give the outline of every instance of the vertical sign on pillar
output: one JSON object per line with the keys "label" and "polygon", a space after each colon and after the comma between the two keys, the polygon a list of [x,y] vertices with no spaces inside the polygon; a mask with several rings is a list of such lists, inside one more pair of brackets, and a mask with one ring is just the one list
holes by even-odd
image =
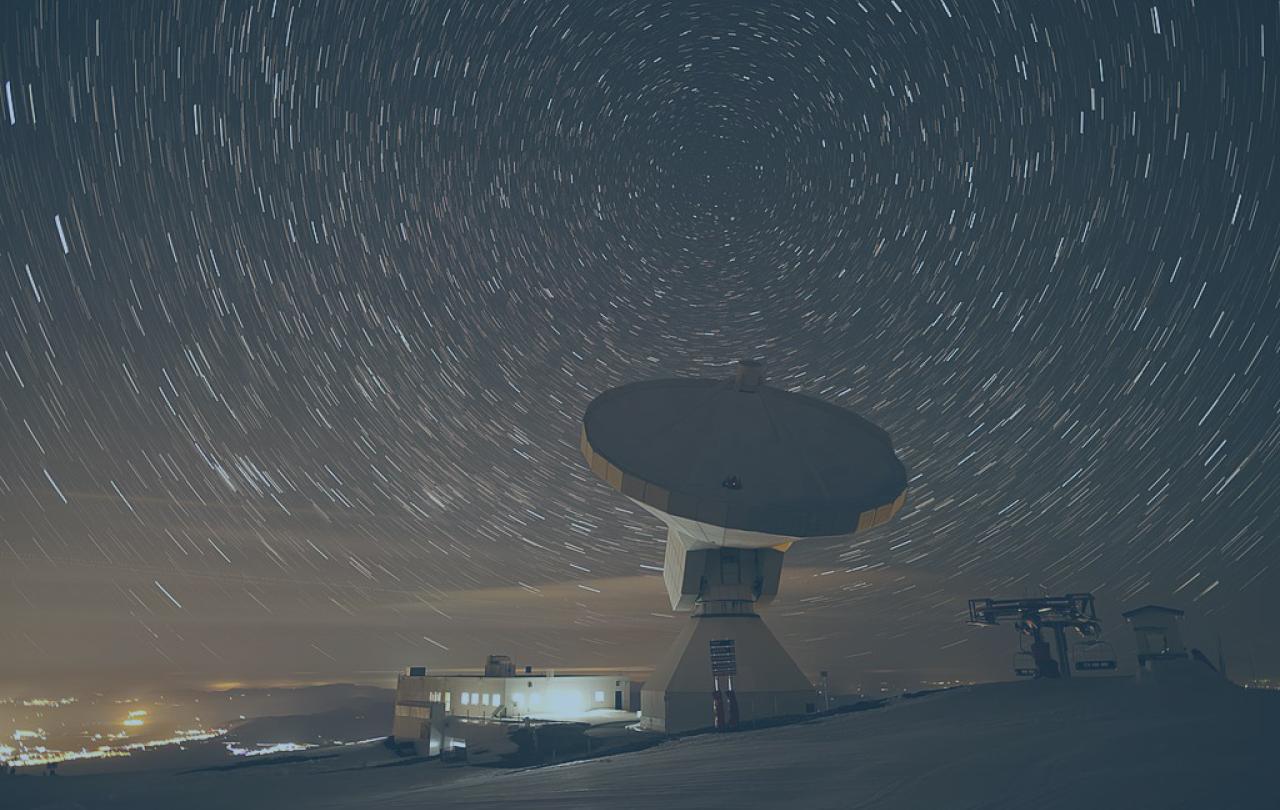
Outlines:
{"label": "vertical sign on pillar", "polygon": [[[714,688],[713,697],[713,714],[715,728],[719,730],[736,727],[738,723],[738,708],[733,685],[733,676],[737,675],[736,652],[734,639],[714,639],[709,641],[711,670]],[[723,691],[720,685],[723,678],[726,687]]]}

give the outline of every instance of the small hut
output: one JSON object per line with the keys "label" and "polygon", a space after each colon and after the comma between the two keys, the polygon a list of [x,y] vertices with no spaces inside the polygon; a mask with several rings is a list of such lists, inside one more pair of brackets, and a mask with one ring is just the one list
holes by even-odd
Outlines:
{"label": "small hut", "polygon": [[1146,605],[1121,614],[1133,626],[1139,667],[1149,668],[1149,662],[1180,660],[1189,658],[1180,634],[1180,621],[1184,614],[1182,610],[1156,605]]}

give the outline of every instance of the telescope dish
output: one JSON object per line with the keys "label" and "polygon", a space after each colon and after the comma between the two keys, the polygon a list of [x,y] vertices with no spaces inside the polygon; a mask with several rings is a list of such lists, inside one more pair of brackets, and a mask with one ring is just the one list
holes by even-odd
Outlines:
{"label": "telescope dish", "polygon": [[691,620],[646,682],[641,697],[641,725],[670,734],[704,727],[733,728],[740,721],[813,712],[817,702],[813,687],[755,611],[776,597],[785,550],[798,538],[845,536],[887,522],[905,504],[906,474],[887,433],[856,414],[817,399],[767,386],[759,362],[742,360],[731,380],[665,379],[624,385],[599,395],[586,409],[579,443],[592,472],[666,524],[668,532],[662,575],[673,610],[692,612]]}
{"label": "telescope dish", "polygon": [[849,535],[885,523],[905,504],[906,474],[886,432],[853,412],[814,398],[765,385],[759,363],[743,360],[734,379],[664,379],[627,384],[601,394],[586,408],[581,435],[581,449],[593,472],[617,490],[652,511],[717,528],[735,530],[727,542],[736,546],[762,546],[801,538]]}

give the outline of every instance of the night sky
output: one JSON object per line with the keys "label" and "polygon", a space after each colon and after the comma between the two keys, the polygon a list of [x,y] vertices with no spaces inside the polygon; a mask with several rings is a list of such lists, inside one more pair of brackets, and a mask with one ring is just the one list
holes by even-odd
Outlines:
{"label": "night sky", "polygon": [[108,685],[389,679],[400,666],[475,667],[492,651],[541,667],[648,666],[680,629],[659,579],[665,528],[590,475],[577,451],[581,412],[596,393],[623,382],[663,376],[729,376],[738,357],[762,357],[770,382],[854,409],[890,431],[911,479],[907,506],[891,524],[845,542],[796,545],[768,619],[809,674],[827,667],[839,689],[897,679],[1008,677],[1014,634],[964,626],[965,599],[1093,589],[1119,652],[1130,650],[1117,613],[1150,601],[1186,608],[1189,642],[1213,651],[1220,634],[1235,676],[1280,675],[1273,595],[1280,584],[1280,97],[1280,5],[1271,1],[841,0],[837,2],[201,2],[5,3],[0,23],[0,687],[30,691],[57,682]]}

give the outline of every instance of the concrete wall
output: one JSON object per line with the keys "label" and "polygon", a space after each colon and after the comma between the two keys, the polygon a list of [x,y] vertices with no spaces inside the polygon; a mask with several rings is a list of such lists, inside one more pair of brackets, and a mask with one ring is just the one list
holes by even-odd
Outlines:
{"label": "concrete wall", "polygon": [[398,700],[394,708],[392,736],[397,743],[412,743],[417,754],[428,756],[438,755],[444,742],[444,728],[445,718],[442,705],[413,700]]}
{"label": "concrete wall", "polygon": [[[721,689],[727,689],[731,679],[739,707],[739,723],[744,724],[769,717],[803,715],[808,705],[818,703],[816,690],[759,616],[754,614],[706,615],[690,618],[677,638],[645,684],[642,694],[642,723],[647,728],[668,733],[676,733],[714,726],[712,697],[716,682],[713,667],[728,665],[734,672],[720,677]],[[733,643],[732,661],[714,664],[711,657],[711,644]]]}
{"label": "concrete wall", "polygon": [[[654,731],[674,734],[714,727],[713,692],[668,692],[645,690],[641,692],[643,723],[644,727]],[[816,695],[812,690],[789,692],[734,692],[739,706],[739,726],[748,726],[754,721],[789,716],[802,716],[817,709]]]}

